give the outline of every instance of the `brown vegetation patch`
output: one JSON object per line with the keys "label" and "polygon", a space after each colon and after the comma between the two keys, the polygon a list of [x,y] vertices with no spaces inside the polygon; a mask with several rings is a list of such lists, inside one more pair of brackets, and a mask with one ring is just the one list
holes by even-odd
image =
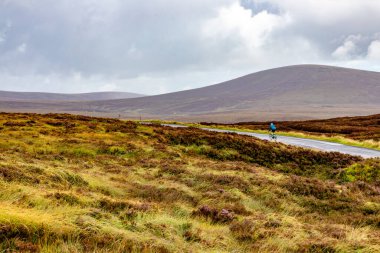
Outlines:
{"label": "brown vegetation patch", "polygon": [[47,195],[47,197],[50,197],[58,201],[58,203],[63,204],[65,204],[72,205],[72,206],[81,204],[81,203],[80,199],[76,196],[72,194],[62,193],[61,192],[57,192],[57,193]]}
{"label": "brown vegetation patch", "polygon": [[130,133],[134,133],[137,127],[137,125],[135,122],[129,121],[126,122],[118,121],[106,126],[106,132],[113,132]]}
{"label": "brown vegetation patch", "polygon": [[81,187],[88,186],[89,184],[87,181],[83,179],[83,177],[78,174],[65,171],[61,171],[51,176],[50,177],[53,182],[61,183],[62,184],[66,184],[70,186],[77,186]]}
{"label": "brown vegetation patch", "polygon": [[257,224],[254,222],[248,219],[244,219],[241,221],[236,221],[232,223],[229,227],[230,230],[235,237],[239,240],[254,240],[257,235],[255,233],[257,229]]}
{"label": "brown vegetation patch", "polygon": [[209,174],[201,174],[203,175],[198,175],[197,178],[200,181],[204,181],[208,182],[209,185],[213,187],[218,186],[218,187],[223,186],[227,186],[239,189],[243,192],[247,193],[250,189],[250,183],[240,177],[236,176],[229,175]]}
{"label": "brown vegetation patch", "polygon": [[28,125],[28,123],[27,122],[17,121],[8,121],[4,123],[3,126],[10,127],[23,127]]}
{"label": "brown vegetation patch", "polygon": [[320,180],[312,178],[304,178],[297,176],[290,176],[286,183],[285,182],[284,187],[292,193],[298,195],[309,196],[313,196],[319,199],[327,199],[336,198],[339,192],[334,183],[330,182],[324,182]]}
{"label": "brown vegetation patch", "polygon": [[40,180],[36,177],[32,177],[28,175],[18,167],[14,166],[8,166],[10,165],[4,166],[5,165],[0,165],[0,177],[4,178],[2,179],[9,182],[15,181],[27,183],[34,183],[39,184],[40,182]]}
{"label": "brown vegetation patch", "polygon": [[[203,199],[211,199],[224,202],[233,202],[240,201],[240,198],[221,188],[214,190],[210,190],[205,192],[201,195]],[[212,188],[214,187],[209,187]]]}
{"label": "brown vegetation patch", "polygon": [[324,241],[320,242],[308,242],[300,243],[298,247],[297,252],[304,253],[333,253],[337,252],[333,245],[327,242],[322,242]]}
{"label": "brown vegetation patch", "polygon": [[200,207],[196,210],[192,212],[192,216],[199,217],[203,217],[209,220],[214,223],[229,223],[236,219],[235,213],[226,209],[223,209],[219,210],[215,208],[205,205]]}
{"label": "brown vegetation patch", "polygon": [[134,203],[126,201],[117,201],[109,199],[104,198],[98,202],[98,207],[106,211],[113,213],[119,213],[123,211],[131,209],[136,210],[142,212],[146,212],[151,209],[151,205],[150,205],[146,203]]}
{"label": "brown vegetation patch", "polygon": [[[288,146],[277,143],[272,143],[254,138],[249,138],[234,134],[216,133],[193,128],[179,129],[164,128],[164,130],[160,129],[159,133],[163,133],[169,143],[176,145],[195,146],[201,147],[195,151],[200,154],[216,160],[222,160],[229,159],[254,163],[263,166],[268,167],[288,173],[307,176],[316,175],[326,178],[335,178],[338,169],[347,167],[355,162],[363,160],[362,158],[333,152],[321,152]],[[231,156],[225,155],[224,149],[233,150],[237,152]],[[201,148],[206,145],[212,148]]]}
{"label": "brown vegetation patch", "polygon": [[375,185],[361,181],[357,181],[346,185],[348,189],[349,189],[354,192],[365,194],[365,195],[370,196],[379,197],[380,195],[380,186],[376,185]]}
{"label": "brown vegetation patch", "polygon": [[159,202],[173,203],[177,201],[183,201],[188,202],[194,205],[199,201],[195,197],[191,196],[183,191],[176,188],[168,187],[160,187],[153,185],[149,185],[133,184],[131,190],[131,195],[134,197],[142,198],[148,201]]}
{"label": "brown vegetation patch", "polygon": [[186,169],[180,167],[168,165],[166,165],[161,168],[160,167],[159,173],[165,173],[176,176],[182,174],[186,173]]}

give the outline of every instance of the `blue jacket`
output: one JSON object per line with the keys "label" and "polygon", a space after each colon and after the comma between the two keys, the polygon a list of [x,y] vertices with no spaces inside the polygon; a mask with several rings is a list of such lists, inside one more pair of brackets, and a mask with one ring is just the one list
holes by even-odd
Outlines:
{"label": "blue jacket", "polygon": [[271,129],[269,130],[275,131],[276,129],[276,125],[275,127],[274,123],[271,123],[269,128]]}

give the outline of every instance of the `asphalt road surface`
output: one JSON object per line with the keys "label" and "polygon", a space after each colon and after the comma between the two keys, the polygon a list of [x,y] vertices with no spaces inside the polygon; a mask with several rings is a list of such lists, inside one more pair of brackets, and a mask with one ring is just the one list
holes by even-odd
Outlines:
{"label": "asphalt road surface", "polygon": [[[331,152],[337,152],[364,157],[365,158],[369,158],[380,157],[380,151],[369,149],[351,146],[331,142],[300,138],[296,137],[281,136],[277,136],[277,141],[285,144],[314,149]],[[269,134],[263,134],[230,130],[224,130],[209,128],[199,128],[208,131],[218,132],[231,133],[236,133],[242,135],[252,136],[261,139],[265,140],[269,140]],[[171,124],[163,124],[164,126],[177,127],[187,127],[187,126]]]}

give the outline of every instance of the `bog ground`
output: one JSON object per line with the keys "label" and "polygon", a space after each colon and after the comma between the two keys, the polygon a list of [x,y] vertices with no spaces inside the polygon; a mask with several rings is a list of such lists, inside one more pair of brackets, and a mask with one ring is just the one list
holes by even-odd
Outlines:
{"label": "bog ground", "polygon": [[149,126],[112,119],[95,118],[58,114],[2,114],[0,118],[0,251],[51,252],[259,252],[380,252],[380,159],[368,159],[335,153],[324,153],[272,143],[245,136],[202,131],[194,128],[184,129],[174,129],[155,125]]}

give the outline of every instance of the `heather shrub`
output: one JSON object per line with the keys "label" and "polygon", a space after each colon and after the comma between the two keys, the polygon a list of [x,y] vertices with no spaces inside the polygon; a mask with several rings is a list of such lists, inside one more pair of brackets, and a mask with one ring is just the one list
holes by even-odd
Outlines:
{"label": "heather shrub", "polygon": [[234,212],[224,209],[219,210],[213,207],[212,207],[205,205],[200,207],[196,210],[192,212],[192,216],[204,217],[205,218],[209,220],[213,223],[229,223],[236,219]]}
{"label": "heather shrub", "polygon": [[256,239],[257,233],[256,235],[257,224],[249,219],[245,219],[241,221],[234,221],[229,227],[230,230],[233,235],[239,240],[252,240]]}
{"label": "heather shrub", "polygon": [[380,185],[380,158],[376,158],[378,159],[368,159],[362,162],[358,163],[356,163],[346,168],[342,171],[341,177],[343,181],[349,182],[360,181],[372,183],[376,183],[376,184]]}
{"label": "heather shrub", "polygon": [[137,125],[135,122],[129,121],[125,122],[119,121],[117,121],[112,124],[107,125],[106,128],[106,132],[113,132],[130,133],[134,133],[137,127]]}
{"label": "heather shrub", "polygon": [[284,186],[288,190],[292,193],[298,195],[309,196],[313,196],[319,199],[330,199],[336,197],[339,192],[335,187],[333,182],[324,182],[320,180],[311,178],[304,178],[297,176],[291,176]]}
{"label": "heather shrub", "polygon": [[[170,144],[187,146],[191,147],[198,146],[200,148],[198,153],[213,159],[220,160],[226,159],[236,161],[244,161],[257,164],[284,172],[289,173],[306,176],[316,175],[322,178],[335,178],[340,169],[362,160],[360,157],[356,157],[335,152],[321,152],[287,146],[277,143],[272,143],[254,138],[248,138],[234,134],[216,133],[191,128],[187,129],[165,129],[162,133]],[[225,150],[230,150],[231,156],[224,156],[221,159],[219,153]]]}

